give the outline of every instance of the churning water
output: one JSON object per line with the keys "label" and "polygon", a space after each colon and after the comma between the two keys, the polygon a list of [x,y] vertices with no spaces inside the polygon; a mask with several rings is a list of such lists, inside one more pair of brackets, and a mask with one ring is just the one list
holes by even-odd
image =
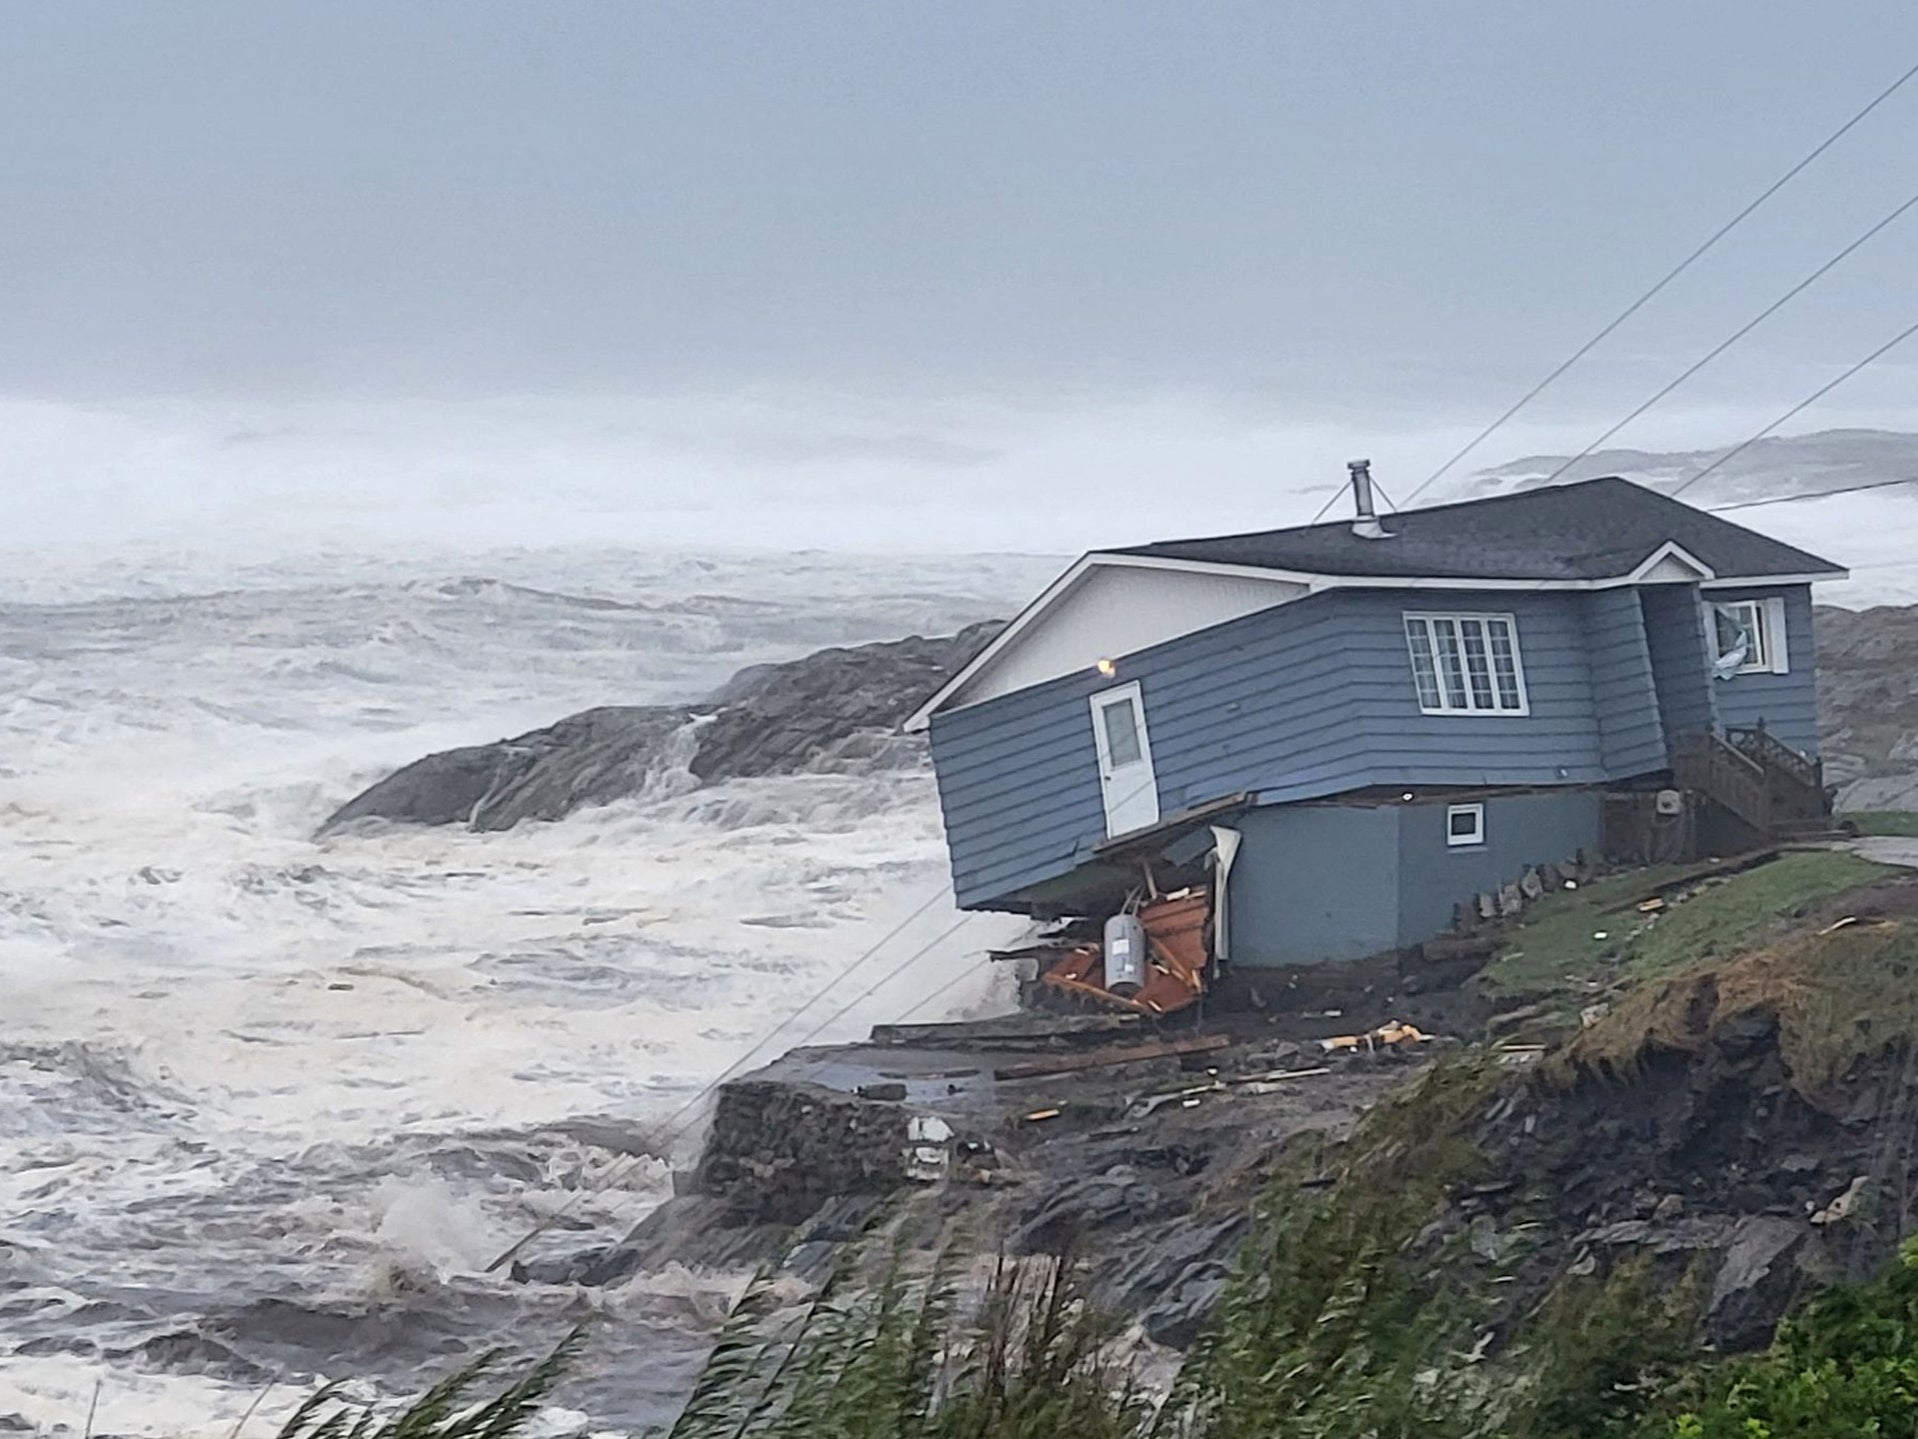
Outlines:
{"label": "churning water", "polygon": [[[685,700],[713,689],[741,665],[1008,614],[1055,566],[1029,558],[682,557],[522,551],[453,570],[423,562],[307,562],[298,573],[144,566],[136,576],[13,570],[0,588],[0,1416],[79,1429],[99,1387],[96,1433],[223,1433],[269,1383],[262,1426],[322,1374],[406,1392],[490,1343],[549,1341],[590,1310],[603,1318],[574,1398],[598,1428],[638,1430],[672,1412],[735,1277],[655,1273],[604,1291],[511,1283],[480,1271],[543,1214],[571,1205],[549,1245],[614,1237],[663,1196],[670,1155],[661,1122],[941,885],[944,858],[927,774],[800,775],[703,788],[665,771],[649,797],[498,835],[421,829],[311,837],[330,809],[384,772],[427,751],[533,728],[590,705]],[[995,937],[984,920],[930,952],[835,1028],[845,1034],[910,1008]],[[953,922],[941,900],[887,948],[902,957]],[[987,999],[984,969],[937,1001],[955,1012]]]}

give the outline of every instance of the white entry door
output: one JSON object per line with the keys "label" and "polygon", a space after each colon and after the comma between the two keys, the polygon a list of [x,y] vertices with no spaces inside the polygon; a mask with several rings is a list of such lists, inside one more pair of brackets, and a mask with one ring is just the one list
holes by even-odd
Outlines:
{"label": "white entry door", "polygon": [[1109,837],[1151,826],[1159,820],[1159,802],[1139,684],[1135,682],[1093,695],[1090,702]]}

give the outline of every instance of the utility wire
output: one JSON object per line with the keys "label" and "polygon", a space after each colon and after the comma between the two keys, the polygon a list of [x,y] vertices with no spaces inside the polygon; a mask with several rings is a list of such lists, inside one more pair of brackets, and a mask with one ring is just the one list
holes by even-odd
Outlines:
{"label": "utility wire", "polygon": [[[948,892],[942,885],[880,940],[832,978],[800,1007],[668,1116],[665,1129],[656,1136],[656,1144],[667,1144],[690,1126],[692,1114],[702,1102],[760,1052],[793,1021],[874,956]],[[603,1193],[645,1158],[651,1157],[650,1152],[630,1154],[612,1166],[594,1185],[578,1191],[493,1260],[481,1272],[491,1274],[512,1260],[531,1242],[558,1223],[584,1201]],[[968,911],[935,937],[913,951],[865,989],[801,1037],[792,1048],[802,1048],[977,916]],[[981,961],[960,972],[908,1010],[907,1015],[917,1013],[987,961]],[[1123,805],[1157,782],[1149,777],[1120,799]]]}
{"label": "utility wire", "polygon": [[[1916,63],[1803,157],[1655,283],[1428,476],[1408,496],[1408,505],[1511,419],[1696,262],[1821,155],[1918,74]],[[1313,521],[1323,517],[1325,509]]]}
{"label": "utility wire", "polygon": [[1918,203],[1918,191],[1909,197],[1713,348],[1551,473],[1542,483],[1549,485],[1670,394],[1792,300]]}
{"label": "utility wire", "polygon": [[[889,932],[831,978],[802,1005],[702,1087],[667,1117],[660,1141],[669,1142],[686,1128],[692,1113],[718,1087],[741,1070],[792,1023],[878,953],[948,892],[942,885]],[[568,1201],[540,1220],[528,1233],[488,1264],[483,1272],[492,1273],[516,1256],[527,1244],[553,1226],[586,1199],[605,1191],[648,1154],[632,1154],[612,1167],[597,1184],[575,1193]],[[915,961],[956,931],[973,916],[966,914],[936,937],[913,952],[880,979],[804,1035],[794,1047],[802,1047]]]}
{"label": "utility wire", "polygon": [[1744,441],[1724,453],[1669,493],[1674,498],[1807,408],[1918,332],[1918,322],[1914,322],[1888,341],[1803,399]]}
{"label": "utility wire", "polygon": [[[1918,477],[1876,481],[1797,494],[1769,497],[1706,508],[1706,513],[1722,513],[1782,503],[1802,502],[1833,496],[1902,486],[1918,483]],[[1696,478],[1701,478],[1705,472],[1701,472]],[[1686,481],[1687,486],[1694,481]]]}

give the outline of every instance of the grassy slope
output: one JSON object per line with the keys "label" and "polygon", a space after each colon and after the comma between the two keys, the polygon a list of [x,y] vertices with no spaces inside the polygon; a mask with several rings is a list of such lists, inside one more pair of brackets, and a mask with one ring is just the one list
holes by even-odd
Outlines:
{"label": "grassy slope", "polygon": [[1843,819],[1856,825],[1861,834],[1906,837],[1918,837],[1918,813],[1902,811],[1863,811],[1844,815]]}
{"label": "grassy slope", "polygon": [[[1800,1384],[1803,1333],[1785,1335],[1775,1356],[1722,1367],[1693,1347],[1709,1271],[1673,1278],[1629,1259],[1599,1273],[1571,1264],[1544,1200],[1524,1191],[1493,1222],[1460,1202],[1487,1171],[1478,1144],[1487,1111],[1526,1080],[1471,1050],[1429,1069],[1381,1103],[1337,1152],[1280,1156],[1233,1279],[1156,1425],[1121,1387],[1086,1348],[1068,1344],[1072,1363],[1025,1362],[986,1335],[983,1350],[1001,1357],[960,1377],[946,1408],[925,1412],[937,1369],[982,1344],[962,1321],[938,1335],[939,1353],[887,1340],[879,1307],[798,1360],[822,1380],[807,1400],[739,1421],[737,1396],[770,1393],[783,1381],[749,1373],[732,1378],[728,1439],[841,1439],[880,1433],[958,1439],[1454,1439],[1723,1439],[1851,1434],[1881,1414],[1910,1431],[1918,1390],[1918,1318],[1883,1342],[1898,1402],[1877,1393],[1878,1368]],[[1887,869],[1841,852],[1796,852],[1744,873],[1700,883],[1651,916],[1636,904],[1680,872],[1636,872],[1552,896],[1536,905],[1482,980],[1488,989],[1574,1012],[1603,990],[1612,1006],[1552,1063],[1605,1069],[1625,1081],[1643,1045],[1680,1050],[1709,1042],[1698,1020],[1760,1006],[1777,1015],[1782,1049],[1797,1083],[1819,1083],[1867,1053],[1918,1036],[1918,923],[1894,904],[1842,929],[1785,922],[1885,876]],[[1793,1405],[1815,1410],[1845,1381],[1844,1430],[1788,1422]],[[873,1353],[900,1361],[876,1387],[910,1396],[902,1405],[844,1379]],[[1905,1279],[1897,1300],[1918,1316],[1918,1279]]]}
{"label": "grassy slope", "polygon": [[1482,991],[1495,997],[1540,1003],[1557,1012],[1572,1011],[1618,985],[1666,975],[1693,964],[1730,955],[1755,944],[1795,911],[1885,875],[1888,868],[1841,851],[1795,851],[1743,874],[1707,881],[1653,913],[1640,913],[1636,905],[1682,872],[1675,867],[1631,872],[1547,896],[1529,909],[1507,946],[1479,977]]}

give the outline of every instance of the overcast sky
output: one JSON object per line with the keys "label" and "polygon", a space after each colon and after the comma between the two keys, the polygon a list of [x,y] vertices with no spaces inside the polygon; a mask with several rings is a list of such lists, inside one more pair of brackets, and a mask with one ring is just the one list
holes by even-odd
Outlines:
{"label": "overcast sky", "polygon": [[[907,488],[940,486],[1012,446],[1066,491],[1116,454],[1187,474],[1249,445],[1226,482],[1278,461],[1318,472],[1361,444],[1415,471],[1491,416],[1918,56],[1918,7],[1905,3],[1309,3],[846,3],[461,3],[61,2],[8,6],[0,81],[0,464],[51,525],[135,491],[163,509],[200,484],[180,451],[368,435],[414,405],[416,447],[480,412],[531,474],[541,451],[619,432],[654,486],[697,478],[670,458],[696,452],[830,494],[837,461],[880,466]],[[1916,80],[1567,380],[1482,460],[1588,437],[1918,188]],[[1918,317],[1916,210],[1619,442],[1706,446],[1799,396]],[[1911,422],[1914,368],[1890,362],[1796,425]],[[258,468],[225,458],[227,497],[267,489],[283,454]],[[361,461],[405,489],[408,458],[392,449]],[[177,473],[163,486],[139,479],[159,451]]]}

